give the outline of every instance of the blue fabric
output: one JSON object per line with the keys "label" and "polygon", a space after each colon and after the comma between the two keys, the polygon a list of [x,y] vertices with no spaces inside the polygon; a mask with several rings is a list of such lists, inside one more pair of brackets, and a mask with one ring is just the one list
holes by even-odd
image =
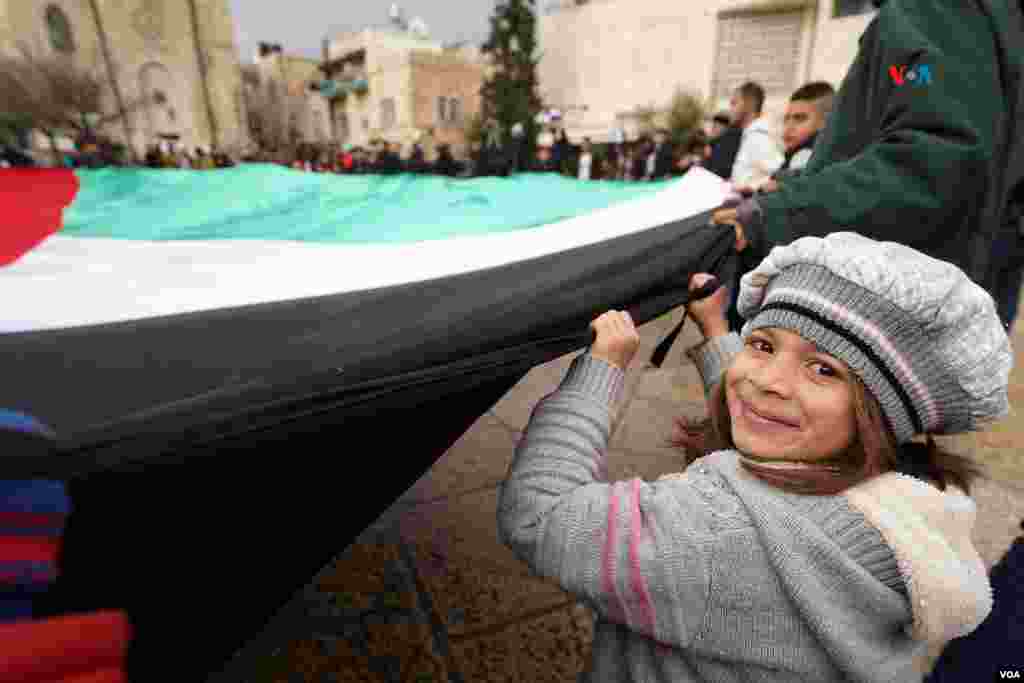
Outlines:
{"label": "blue fabric", "polygon": [[0,409],[0,430],[10,430],[33,434],[38,434],[49,438],[53,438],[54,434],[51,429],[33,417],[19,412],[5,409]]}
{"label": "blue fabric", "polygon": [[1016,540],[1004,557],[993,567],[990,576],[993,592],[993,609],[988,618],[973,632],[948,644],[925,683],[950,683],[998,680],[997,672],[1008,670],[1024,670],[1024,535]]}
{"label": "blue fabric", "polygon": [[30,596],[19,596],[15,597],[4,595],[0,595],[0,623],[10,622],[19,619],[25,619],[33,617],[33,602]]}
{"label": "blue fabric", "polygon": [[14,512],[70,514],[70,500],[66,493],[64,483],[57,481],[33,480],[0,480],[0,510]]}
{"label": "blue fabric", "polygon": [[1020,292],[1024,279],[1024,239],[1014,231],[1009,233],[1005,233],[995,251],[996,258],[1002,257],[1004,261],[1001,267],[997,268],[996,283],[997,289],[993,294],[1000,317],[1007,330],[1011,329],[1016,318],[1019,304]]}

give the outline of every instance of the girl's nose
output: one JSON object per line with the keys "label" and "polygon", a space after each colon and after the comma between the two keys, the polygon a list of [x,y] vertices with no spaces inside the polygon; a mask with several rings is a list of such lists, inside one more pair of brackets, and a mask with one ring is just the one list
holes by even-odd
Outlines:
{"label": "girl's nose", "polygon": [[748,381],[760,392],[774,394],[782,398],[788,398],[792,392],[792,378],[798,369],[776,356],[769,361],[762,364],[747,375]]}

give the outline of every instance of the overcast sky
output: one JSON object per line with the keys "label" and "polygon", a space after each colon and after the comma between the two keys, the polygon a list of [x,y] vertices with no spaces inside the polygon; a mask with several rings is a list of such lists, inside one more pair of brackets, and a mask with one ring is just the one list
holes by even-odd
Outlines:
{"label": "overcast sky", "polygon": [[[230,0],[235,26],[240,59],[250,63],[260,42],[281,43],[285,53],[320,58],[322,41],[325,36],[348,29],[387,23],[392,0],[281,0],[274,2],[263,0]],[[487,37],[494,0],[406,0],[398,3],[409,20],[417,16],[423,19],[434,39],[446,42],[465,40],[482,43]]]}

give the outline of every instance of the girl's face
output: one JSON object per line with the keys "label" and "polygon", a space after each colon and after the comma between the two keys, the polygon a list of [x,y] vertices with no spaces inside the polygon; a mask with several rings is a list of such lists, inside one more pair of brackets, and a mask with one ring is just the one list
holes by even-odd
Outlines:
{"label": "girl's face", "polygon": [[753,332],[725,375],[725,390],[730,415],[733,441],[740,452],[763,458],[781,460],[818,461],[843,454],[855,443],[857,431],[853,393],[853,375],[844,363],[823,352],[794,332],[776,328],[765,328]]}

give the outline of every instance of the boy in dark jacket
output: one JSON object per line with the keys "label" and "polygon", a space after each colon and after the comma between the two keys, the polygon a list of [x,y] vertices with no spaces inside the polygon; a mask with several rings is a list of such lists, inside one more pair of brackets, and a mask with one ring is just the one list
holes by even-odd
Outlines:
{"label": "boy in dark jacket", "polygon": [[1004,255],[993,260],[994,243],[1007,228],[1003,216],[1007,204],[1006,151],[1019,135],[1006,102],[1019,100],[1024,56],[1017,47],[1023,20],[1020,0],[977,0],[968,3],[950,0],[873,0],[879,11],[861,37],[859,51],[837,95],[834,111],[804,172],[781,183],[775,192],[747,199],[737,207],[717,211],[712,222],[732,225],[737,233],[737,250],[751,250],[749,261],[757,262],[775,246],[787,244],[803,236],[820,236],[857,226],[858,232],[875,239],[897,241],[961,267],[969,276],[991,292]]}

